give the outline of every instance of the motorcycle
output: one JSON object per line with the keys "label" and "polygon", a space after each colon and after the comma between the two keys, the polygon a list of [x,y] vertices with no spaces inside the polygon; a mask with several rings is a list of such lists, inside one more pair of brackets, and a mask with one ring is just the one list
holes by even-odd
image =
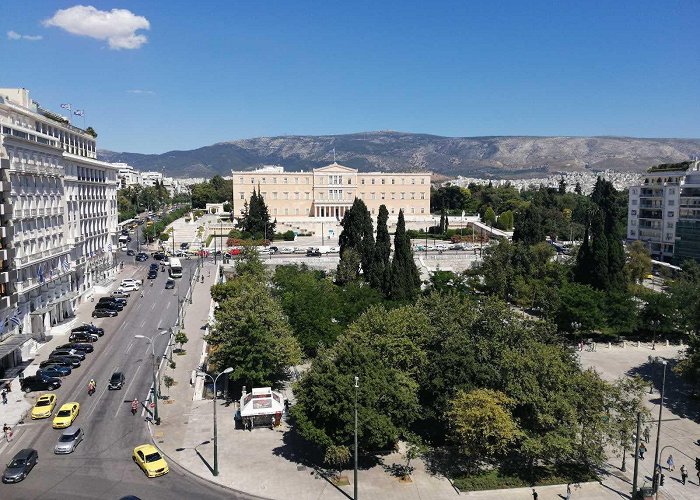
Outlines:
{"label": "motorcycle", "polygon": [[88,384],[88,395],[91,396],[95,393],[96,389],[95,384]]}
{"label": "motorcycle", "polygon": [[138,408],[138,404],[135,400],[133,403],[132,401],[131,409],[132,415],[135,415],[137,412]]}

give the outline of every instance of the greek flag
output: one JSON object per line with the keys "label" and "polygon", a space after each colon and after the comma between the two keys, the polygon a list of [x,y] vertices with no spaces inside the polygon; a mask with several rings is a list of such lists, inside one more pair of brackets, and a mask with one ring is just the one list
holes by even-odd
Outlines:
{"label": "greek flag", "polygon": [[70,269],[70,265],[67,257],[64,257],[63,261],[62,262],[62,267],[64,271],[64,272],[68,272]]}
{"label": "greek flag", "polygon": [[111,243],[110,244],[109,242],[108,248],[108,252],[110,252],[111,254],[113,247]]}
{"label": "greek flag", "polygon": [[72,113],[75,115],[80,116],[84,116],[84,110],[76,110]]}
{"label": "greek flag", "polygon": [[19,326],[21,323],[20,317],[19,308],[16,308],[14,312],[12,317],[10,318],[10,322],[15,326]]}
{"label": "greek flag", "polygon": [[38,267],[37,272],[37,276],[40,284],[45,282],[44,269],[44,264],[40,264]]}
{"label": "greek flag", "polygon": [[71,104],[61,104],[60,107],[67,110],[71,111],[72,107],[71,108]]}

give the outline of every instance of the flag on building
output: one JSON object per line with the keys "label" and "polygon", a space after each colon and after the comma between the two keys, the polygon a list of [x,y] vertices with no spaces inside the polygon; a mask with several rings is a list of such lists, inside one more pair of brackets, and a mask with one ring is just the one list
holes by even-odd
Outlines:
{"label": "flag on building", "polygon": [[37,271],[37,276],[40,284],[45,282],[45,277],[44,273],[45,273],[44,269],[44,265],[43,263],[38,266]]}
{"label": "flag on building", "polygon": [[63,261],[62,262],[62,267],[64,272],[68,272],[70,269],[70,265],[67,257],[64,257]]}
{"label": "flag on building", "polygon": [[19,308],[16,308],[14,312],[12,317],[10,318],[10,322],[15,326],[19,326],[21,323]]}
{"label": "flag on building", "polygon": [[71,104],[61,104],[60,107],[67,110],[71,111]]}
{"label": "flag on building", "polygon": [[108,252],[110,252],[111,253],[113,249],[112,243],[109,243],[108,248]]}
{"label": "flag on building", "polygon": [[76,110],[72,113],[75,115],[80,116],[84,116],[84,110]]}

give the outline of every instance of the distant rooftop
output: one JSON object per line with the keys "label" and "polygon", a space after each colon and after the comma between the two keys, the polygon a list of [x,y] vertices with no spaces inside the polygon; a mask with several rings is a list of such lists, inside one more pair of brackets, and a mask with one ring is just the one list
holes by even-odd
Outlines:
{"label": "distant rooftop", "polygon": [[647,171],[649,173],[661,172],[674,171],[687,171],[696,161],[685,161],[685,162],[662,164],[650,167]]}

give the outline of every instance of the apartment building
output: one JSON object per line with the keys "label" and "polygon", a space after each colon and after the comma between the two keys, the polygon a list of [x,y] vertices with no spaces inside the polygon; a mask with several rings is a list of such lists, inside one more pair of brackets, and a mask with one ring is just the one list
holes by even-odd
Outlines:
{"label": "apartment building", "polygon": [[27,89],[0,88],[0,177],[2,196],[0,215],[2,221],[0,261],[0,369],[13,366],[21,360],[22,352],[30,340],[41,341],[54,325],[71,318],[85,291],[99,279],[113,273],[117,215],[116,198],[117,170],[109,164],[97,160],[95,139],[80,128],[72,126],[67,118],[43,108],[30,98]]}
{"label": "apartment building", "polygon": [[386,205],[391,217],[398,217],[399,210],[403,209],[405,216],[430,214],[430,172],[410,173],[362,173],[355,169],[334,163],[311,171],[285,172],[283,167],[268,166],[252,171],[233,171],[233,205],[235,214],[239,214],[254,190],[259,188],[271,216],[280,220],[295,218],[324,218],[341,219],[350,208],[355,198],[363,199],[373,217],[377,215],[381,204]]}
{"label": "apartment building", "polygon": [[672,164],[663,164],[652,167],[644,174],[640,185],[630,187],[628,210],[628,240],[638,240],[644,242],[654,259],[670,262],[678,262],[686,258],[694,258],[700,261],[700,161],[695,160]]}

